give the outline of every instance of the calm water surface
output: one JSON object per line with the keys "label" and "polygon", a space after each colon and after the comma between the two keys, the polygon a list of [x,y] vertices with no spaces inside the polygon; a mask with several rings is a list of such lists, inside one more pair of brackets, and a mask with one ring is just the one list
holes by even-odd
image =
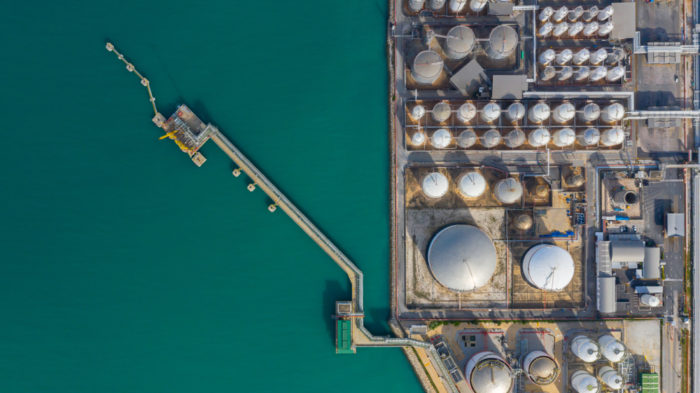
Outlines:
{"label": "calm water surface", "polygon": [[199,2],[159,1],[12,3],[0,15],[0,77],[3,136],[0,244],[3,250],[0,267],[0,392],[16,392],[420,392],[416,378],[399,350],[364,349],[355,356],[334,355],[332,319],[333,301],[349,297],[349,286],[342,271],[282,213],[268,214],[264,194],[245,191],[246,180],[230,176],[231,163],[212,143],[203,150],[209,161],[198,169],[170,142],[156,140],[160,133],[149,121],[152,115],[144,88],[103,48],[105,40],[113,40],[151,81],[161,110],[169,114],[179,102],[186,102],[205,120],[217,125],[365,271],[368,322],[374,333],[385,333],[388,314],[389,192],[384,39],[387,8],[385,1],[314,1]]}

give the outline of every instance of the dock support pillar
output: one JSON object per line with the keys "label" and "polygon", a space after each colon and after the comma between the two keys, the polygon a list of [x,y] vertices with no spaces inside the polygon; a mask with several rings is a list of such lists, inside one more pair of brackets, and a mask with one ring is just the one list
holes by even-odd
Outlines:
{"label": "dock support pillar", "polygon": [[256,184],[254,183],[249,183],[247,187],[248,191],[253,192],[256,188]]}

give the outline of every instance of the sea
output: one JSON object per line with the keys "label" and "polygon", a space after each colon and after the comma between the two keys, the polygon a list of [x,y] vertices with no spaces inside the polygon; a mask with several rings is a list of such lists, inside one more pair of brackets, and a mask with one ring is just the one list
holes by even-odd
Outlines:
{"label": "sea", "polygon": [[151,123],[152,111],[145,89],[104,46],[110,40],[150,80],[159,110],[169,116],[181,102],[190,106],[204,120],[217,126],[364,271],[367,325],[374,334],[389,334],[390,173],[385,42],[388,5],[386,0],[324,1],[82,1],[68,0],[53,2],[13,2],[5,5],[0,16],[0,107],[3,151],[0,155],[0,392],[22,393],[235,392],[422,392],[416,377],[400,349],[359,349],[356,355],[335,355],[333,315],[334,301],[350,299],[347,276],[281,211],[267,212],[268,199],[261,191],[247,192],[248,178],[231,176],[232,162],[211,142],[202,149],[208,161],[199,169],[170,140],[157,140],[163,133]]}

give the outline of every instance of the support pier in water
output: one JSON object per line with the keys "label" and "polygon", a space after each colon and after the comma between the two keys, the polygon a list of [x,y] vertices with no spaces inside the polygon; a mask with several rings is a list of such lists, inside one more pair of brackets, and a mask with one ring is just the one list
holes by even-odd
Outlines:
{"label": "support pier in water", "polygon": [[201,166],[206,160],[199,150],[210,138],[236,165],[232,175],[238,177],[243,171],[252,181],[248,189],[253,192],[257,186],[274,202],[267,208],[271,211],[280,208],[320,247],[331,257],[346,274],[350,280],[352,297],[350,301],[336,303],[337,332],[336,349],[337,353],[354,353],[357,346],[376,347],[411,347],[424,351],[437,371],[444,376],[442,380],[452,380],[434,347],[428,342],[406,338],[377,337],[372,335],[364,326],[363,287],[363,272],[336,246],[224,135],[214,126],[203,122],[185,105],[180,105],[175,112],[167,119],[157,110],[149,81],[139,73],[111,43],[106,43],[106,49],[116,54],[119,59],[127,65],[127,70],[140,77],[142,85],[146,87],[154,110],[153,122],[166,133],[160,139],[168,138],[174,141],[181,151],[186,152],[197,166]]}

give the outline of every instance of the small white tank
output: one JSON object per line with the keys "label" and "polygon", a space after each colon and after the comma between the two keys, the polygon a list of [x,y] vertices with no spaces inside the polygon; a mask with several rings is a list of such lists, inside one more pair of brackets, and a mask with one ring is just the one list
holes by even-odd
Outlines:
{"label": "small white tank", "polygon": [[408,0],[408,7],[410,11],[414,12],[418,12],[424,7],[425,1],[426,0]]}
{"label": "small white tank", "polygon": [[607,130],[603,133],[601,137],[601,141],[603,145],[609,147],[621,144],[624,140],[624,131],[619,128],[612,128]]}
{"label": "small white tank", "polygon": [[496,146],[500,143],[502,139],[501,135],[499,131],[495,129],[490,129],[482,136],[481,141],[482,146],[486,148],[492,148]]}
{"label": "small white tank", "polygon": [[465,197],[472,198],[476,198],[481,196],[484,192],[486,188],[486,180],[480,173],[472,171],[464,174],[459,178],[458,182],[459,192]]}
{"label": "small white tank", "polygon": [[584,36],[589,37],[594,36],[597,32],[599,28],[599,24],[596,22],[590,22],[585,25],[582,33],[583,33]]}
{"label": "small white tank", "polygon": [[568,34],[572,38],[577,36],[582,31],[584,27],[584,23],[582,22],[574,22],[576,23],[571,23],[569,27]]}
{"label": "small white tank", "polygon": [[546,66],[550,64],[556,57],[556,52],[552,49],[548,49],[542,52],[541,52],[538,58],[540,64]]}
{"label": "small white tank", "polygon": [[451,134],[446,128],[441,128],[434,132],[430,139],[431,145],[438,149],[442,149],[447,148],[450,144],[452,140]]}
{"label": "small white tank", "polygon": [[578,335],[572,340],[570,345],[572,353],[577,357],[584,362],[588,363],[592,363],[600,358],[600,350],[598,345],[595,341],[588,337],[583,335]]}
{"label": "small white tank", "polygon": [[519,102],[515,102],[510,104],[506,112],[506,116],[510,122],[514,123],[520,121],[524,116],[526,111],[524,105]]}
{"label": "small white tank", "polygon": [[422,183],[422,190],[425,195],[430,198],[436,199],[441,197],[445,195],[449,188],[449,184],[448,180],[446,176],[439,172],[433,172],[428,174],[423,178]]}
{"label": "small white tank", "polygon": [[429,4],[430,8],[434,11],[438,11],[444,8],[445,4],[446,4],[446,0],[429,0]]}
{"label": "small white tank", "polygon": [[487,4],[488,0],[471,0],[470,3],[470,8],[472,12],[478,13],[482,11],[485,7]]}
{"label": "small white tank", "polygon": [[619,103],[614,103],[605,107],[601,112],[601,121],[605,123],[614,123],[619,121],[623,119],[625,112],[624,106]]}
{"label": "small white tank", "polygon": [[564,35],[564,34],[568,32],[569,24],[566,22],[562,22],[560,23],[556,24],[552,32],[553,37],[560,37]]}
{"label": "small white tank", "polygon": [[658,297],[654,296],[650,294],[643,294],[640,299],[640,303],[649,307],[657,307],[661,305],[661,302]]}
{"label": "small white tank", "polygon": [[600,351],[604,358],[613,363],[619,362],[625,358],[626,354],[626,349],[623,343],[612,336],[608,334],[601,336],[598,340],[600,347]]}
{"label": "small white tank", "polygon": [[516,202],[520,200],[523,193],[523,189],[521,183],[517,179],[510,177],[498,181],[494,188],[494,195],[498,201],[504,204],[511,204]]}
{"label": "small white tank", "polygon": [[590,72],[590,68],[586,66],[580,66],[576,71],[574,76],[575,80],[580,82],[585,80],[589,78]]}
{"label": "small white tank", "polygon": [[581,140],[581,144],[587,146],[593,146],[597,145],[600,140],[600,133],[598,129],[594,128],[588,128],[583,132]]}
{"label": "small white tank", "polygon": [[413,107],[409,115],[413,121],[418,121],[424,117],[426,111],[424,106],[419,104]]}
{"label": "small white tank", "polygon": [[564,49],[556,55],[556,63],[561,66],[568,64],[572,59],[573,57],[573,52],[569,49]]}
{"label": "small white tank", "polygon": [[598,22],[603,22],[610,18],[613,15],[614,11],[612,5],[609,5],[603,9],[598,13],[597,18]]}
{"label": "small white tank", "polygon": [[590,52],[588,49],[584,48],[574,54],[572,61],[573,61],[573,64],[577,65],[581,65],[588,61],[590,57]]}
{"label": "small white tank", "polygon": [[586,22],[590,22],[594,19],[595,19],[599,12],[599,10],[597,6],[593,6],[587,10],[585,10],[583,15],[582,16],[583,21]]}
{"label": "small white tank", "polygon": [[548,37],[554,29],[554,25],[550,22],[545,22],[538,30],[538,35],[541,37]]}
{"label": "small white tank", "polygon": [[552,113],[552,117],[554,121],[561,124],[566,123],[570,121],[575,117],[576,111],[574,105],[568,102],[566,102],[559,105],[554,109]]}
{"label": "small white tank", "polygon": [[592,53],[592,54],[590,58],[590,64],[594,65],[598,65],[605,61],[608,56],[608,52],[603,48],[601,48]]}
{"label": "small white tank", "polygon": [[563,6],[561,7],[555,11],[551,18],[553,22],[558,23],[562,21],[567,17],[569,9],[565,6]]}
{"label": "small white tank", "polygon": [[603,66],[599,66],[594,69],[591,73],[589,79],[590,82],[596,82],[601,80],[605,78],[607,74],[607,68]]}
{"label": "small white tank", "polygon": [[564,128],[555,132],[553,138],[553,143],[558,147],[567,147],[573,145],[576,139],[576,135],[573,129],[569,128]]}
{"label": "small white tank", "polygon": [[540,147],[544,146],[548,144],[550,140],[550,134],[548,130],[544,128],[538,128],[531,132],[528,137],[528,141],[531,146],[536,147]]}
{"label": "small white tank", "polygon": [[451,109],[449,104],[445,102],[439,102],[432,107],[431,113],[433,120],[439,123],[442,123],[448,120],[451,114]]}
{"label": "small white tank", "polygon": [[560,81],[564,81],[570,79],[573,75],[573,68],[570,66],[565,66],[560,69],[559,74],[558,80]]}
{"label": "small white tank", "polygon": [[598,36],[603,37],[607,36],[610,34],[614,27],[612,21],[609,21],[605,23],[600,25],[599,24],[598,35]]}
{"label": "small white tank", "polygon": [[546,66],[540,76],[541,81],[547,81],[555,77],[557,73],[555,67],[551,66]]}
{"label": "small white tank", "polygon": [[579,116],[580,120],[588,123],[596,121],[600,116],[600,107],[595,103],[592,102],[585,105],[582,110]]}
{"label": "small white tank", "polygon": [[470,122],[476,117],[477,110],[474,104],[468,102],[463,104],[458,108],[457,113],[457,119],[464,123]]}
{"label": "small white tank", "polygon": [[618,390],[622,388],[623,384],[623,380],[619,373],[609,366],[602,366],[598,372],[598,376],[603,383],[613,390]]}
{"label": "small white tank", "polygon": [[481,119],[485,122],[490,123],[495,121],[499,118],[501,113],[501,109],[499,105],[495,102],[491,102],[486,104],[482,110],[481,115]]}
{"label": "small white tank", "polygon": [[410,144],[414,146],[421,146],[425,143],[426,139],[426,138],[425,134],[421,131],[417,131],[412,134],[410,141]]}
{"label": "small white tank", "polygon": [[525,134],[522,130],[518,129],[514,129],[508,132],[504,138],[504,142],[507,147],[512,148],[517,148],[521,146],[525,143],[526,138]]}
{"label": "small white tank", "polygon": [[584,11],[584,10],[582,6],[578,6],[572,10],[571,9],[568,13],[567,18],[569,22],[576,22],[582,15]]}
{"label": "small white tank", "polygon": [[536,123],[541,123],[547,120],[550,116],[550,107],[546,103],[542,102],[538,102],[538,103],[530,107],[528,113],[528,118],[531,122]]}
{"label": "small white tank", "polygon": [[449,5],[449,10],[454,13],[456,13],[461,12],[464,8],[467,2],[467,0],[450,0]]}
{"label": "small white tank", "polygon": [[625,74],[625,70],[624,66],[617,66],[608,70],[607,74],[606,79],[609,82],[614,82],[619,80],[623,78]]}
{"label": "small white tank", "polygon": [[582,370],[577,370],[572,374],[571,379],[571,385],[574,390],[578,393],[599,393],[599,385],[597,379],[586,371]]}
{"label": "small white tank", "polygon": [[540,11],[539,14],[538,18],[541,23],[544,23],[548,21],[553,14],[554,12],[553,8],[549,6],[547,6]]}
{"label": "small white tank", "polygon": [[466,129],[459,134],[456,141],[458,146],[465,149],[472,147],[476,142],[478,138],[474,131],[470,129]]}

